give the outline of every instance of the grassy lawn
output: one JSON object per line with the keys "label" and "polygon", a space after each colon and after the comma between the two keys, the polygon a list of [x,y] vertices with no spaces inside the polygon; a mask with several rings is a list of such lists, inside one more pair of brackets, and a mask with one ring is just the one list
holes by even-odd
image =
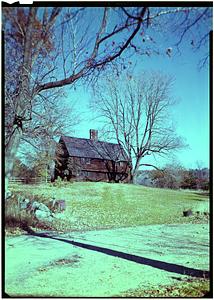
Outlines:
{"label": "grassy lawn", "polygon": [[194,191],[186,191],[163,189],[143,187],[139,185],[102,183],[77,182],[75,183],[64,183],[59,186],[53,186],[52,184],[40,185],[12,185],[10,190],[14,193],[23,195],[29,198],[41,201],[45,203],[52,198],[61,199],[65,199],[67,207],[65,213],[66,218],[53,224],[58,230],[66,231],[77,230],[88,230],[110,228],[114,228],[143,225],[159,224],[176,223],[203,222],[207,221],[208,216],[200,214],[189,217],[183,217],[183,211],[189,209],[196,211],[209,211],[209,203],[207,194]]}

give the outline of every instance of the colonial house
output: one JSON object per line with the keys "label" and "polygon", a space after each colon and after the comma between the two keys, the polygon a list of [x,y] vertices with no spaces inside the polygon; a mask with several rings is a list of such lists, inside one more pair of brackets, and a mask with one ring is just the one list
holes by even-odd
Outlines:
{"label": "colonial house", "polygon": [[127,155],[121,145],[107,142],[99,141],[98,138],[98,131],[90,129],[90,139],[65,136],[61,136],[58,146],[56,155],[55,178],[59,176],[64,180],[65,176],[67,180],[99,181],[128,182],[129,180],[129,167]]}

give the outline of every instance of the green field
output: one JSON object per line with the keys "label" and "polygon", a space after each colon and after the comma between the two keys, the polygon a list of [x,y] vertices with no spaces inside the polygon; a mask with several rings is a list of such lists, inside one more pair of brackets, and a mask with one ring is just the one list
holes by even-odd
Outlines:
{"label": "green field", "polygon": [[[103,183],[75,182],[77,183],[63,183],[59,186],[55,186],[51,184],[41,185],[15,185],[11,186],[11,190],[15,195],[20,194],[32,200],[34,199],[45,203],[52,198],[66,200],[66,209],[63,220],[57,221],[52,224],[56,229],[64,231],[101,229],[108,228],[114,228],[143,225],[177,223],[199,223],[207,221],[209,215],[203,212],[209,212],[209,203],[207,193],[196,191],[173,190],[167,189],[150,188],[138,185]],[[192,209],[195,213],[190,217],[183,217],[183,210]]]}

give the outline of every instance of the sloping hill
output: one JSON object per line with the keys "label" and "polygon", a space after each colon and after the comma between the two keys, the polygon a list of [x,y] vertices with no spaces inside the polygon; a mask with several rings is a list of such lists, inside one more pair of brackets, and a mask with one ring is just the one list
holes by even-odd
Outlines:
{"label": "sloping hill", "polygon": [[[84,230],[125,227],[133,226],[157,224],[188,223],[202,223],[207,221],[208,215],[203,213],[209,210],[209,203],[207,195],[199,192],[151,188],[138,185],[82,182],[74,183],[64,183],[58,186],[48,185],[14,185],[11,190],[15,193],[20,193],[31,199],[36,199],[45,203],[52,198],[61,199],[65,199],[67,207],[62,220],[56,222],[57,228],[64,231],[71,230]],[[191,209],[196,213],[190,217],[183,217],[183,210]]]}

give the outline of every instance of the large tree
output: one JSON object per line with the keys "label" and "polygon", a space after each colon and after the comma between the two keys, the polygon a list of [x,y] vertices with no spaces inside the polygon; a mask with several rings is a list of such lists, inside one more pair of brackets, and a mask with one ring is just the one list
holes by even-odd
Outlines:
{"label": "large tree", "polygon": [[[3,9],[3,26],[5,42],[5,77],[6,81],[5,88],[6,102],[12,102],[13,112],[9,121],[12,127],[6,145],[6,177],[10,176],[17,151],[23,132],[24,125],[29,123],[32,119],[32,109],[38,96],[43,94],[47,90],[76,84],[79,80],[88,78],[92,79],[97,78],[98,74],[109,66],[119,61],[123,67],[126,63],[125,58],[135,53],[148,54],[148,47],[145,41],[152,38],[150,33],[164,26],[167,31],[173,28],[173,33],[178,29],[183,31],[177,32],[178,42],[177,47],[181,44],[183,37],[192,39],[197,48],[203,46],[207,41],[210,28],[207,24],[212,16],[209,8],[186,7],[172,8],[162,7],[158,8],[148,7],[112,8],[108,7],[98,8],[64,8],[56,7],[52,8],[24,7],[5,7]],[[202,23],[205,30],[197,30],[197,34],[193,33],[195,28],[199,28]],[[163,50],[169,55],[171,52],[171,48]],[[155,54],[158,49],[152,49]]]}
{"label": "large tree", "polygon": [[144,73],[137,79],[133,78],[128,75],[120,81],[116,81],[112,78],[108,78],[105,82],[98,83],[96,90],[96,96],[93,105],[97,110],[98,114],[104,124],[103,130],[109,138],[114,138],[125,150],[129,159],[129,165],[131,169],[131,178],[135,176],[140,166],[149,165],[145,162],[144,158],[150,155],[165,155],[184,146],[181,137],[177,136],[170,118],[170,108],[174,103],[171,93],[172,79],[168,76],[158,73]]}

